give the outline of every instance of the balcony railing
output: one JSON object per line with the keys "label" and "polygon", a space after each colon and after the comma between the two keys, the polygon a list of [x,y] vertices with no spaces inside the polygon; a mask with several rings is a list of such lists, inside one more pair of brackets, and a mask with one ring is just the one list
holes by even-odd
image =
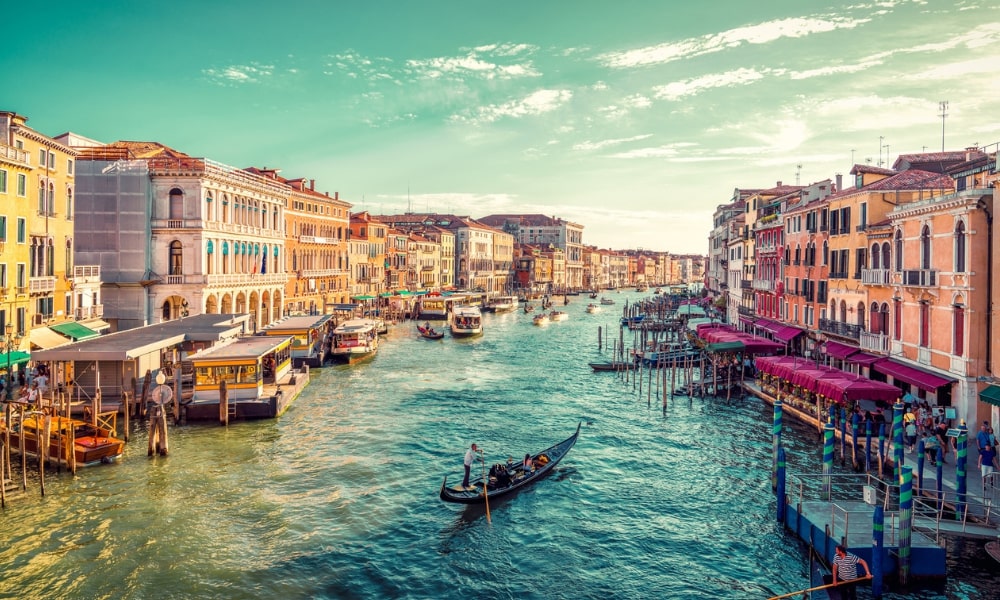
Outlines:
{"label": "balcony railing", "polygon": [[901,272],[901,279],[900,283],[904,286],[915,287],[936,287],[936,270],[905,270]]}
{"label": "balcony railing", "polygon": [[740,305],[737,309],[738,314],[746,316],[754,316],[755,312],[752,308]]}
{"label": "balcony railing", "polygon": [[81,280],[88,279],[92,279],[99,282],[101,274],[101,269],[100,265],[79,265],[73,267],[73,279],[79,283]]}
{"label": "balcony railing", "polygon": [[859,325],[826,319],[821,318],[819,321],[819,328],[822,332],[858,341],[862,330]]}
{"label": "balcony railing", "polygon": [[299,241],[302,243],[331,244],[338,244],[342,242],[342,240],[335,238],[322,237],[306,235],[299,236]]}
{"label": "balcony railing", "polygon": [[744,279],[740,281],[740,288],[743,290],[752,290],[752,282],[749,280]]}
{"label": "balcony railing", "polygon": [[103,305],[94,305],[87,307],[79,307],[75,309],[74,314],[76,320],[84,320],[98,318],[103,318]]}
{"label": "balcony railing", "polygon": [[859,345],[864,350],[872,351],[885,354],[889,353],[889,336],[885,334],[862,331],[860,334]]}
{"label": "balcony railing", "polygon": [[55,291],[55,284],[56,280],[55,277],[29,277],[29,292],[33,294],[36,293],[47,293]]}
{"label": "balcony railing", "polygon": [[752,281],[752,286],[754,290],[761,291],[774,291],[775,287],[774,281],[766,280],[756,280],[756,279]]}
{"label": "balcony railing", "polygon": [[890,285],[890,273],[889,269],[862,269],[861,274],[861,280],[864,285]]}

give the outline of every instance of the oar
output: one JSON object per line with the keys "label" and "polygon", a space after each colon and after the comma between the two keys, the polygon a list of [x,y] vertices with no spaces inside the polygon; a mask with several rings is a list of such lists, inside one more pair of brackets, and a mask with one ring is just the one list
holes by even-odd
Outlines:
{"label": "oar", "polygon": [[[488,486],[489,480],[486,475],[485,468],[485,461],[483,457],[481,457],[481,461],[483,493],[485,502],[487,520],[491,525],[491,518],[488,501]],[[485,452],[481,449],[477,449],[481,455]]]}
{"label": "oar", "polygon": [[859,582],[871,579],[871,575],[847,581],[840,581],[836,583],[832,583],[805,589],[781,595],[772,597],[768,600],[778,600],[792,597],[797,595],[819,590],[835,587],[851,582]]}

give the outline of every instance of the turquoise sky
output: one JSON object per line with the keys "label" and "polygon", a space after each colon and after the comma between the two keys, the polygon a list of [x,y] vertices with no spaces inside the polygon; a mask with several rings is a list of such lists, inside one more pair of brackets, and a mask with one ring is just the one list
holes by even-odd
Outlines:
{"label": "turquoise sky", "polygon": [[[849,173],[853,162],[891,165],[897,154],[1000,142],[1000,6],[996,2],[940,0],[829,3],[807,0],[690,2],[669,0],[486,2],[471,1],[155,2],[127,1],[22,3],[6,17],[8,35],[0,51],[0,108],[28,116],[32,127],[51,136],[70,131],[106,142],[123,139],[158,141],[184,152],[236,166],[278,167],[284,176],[314,178],[318,189],[334,193],[373,213],[437,211],[474,216],[523,212],[555,215],[584,225],[584,243],[607,247],[706,253],[712,212],[739,187],[771,187],[778,181],[804,184]],[[948,101],[943,140],[940,101]]]}

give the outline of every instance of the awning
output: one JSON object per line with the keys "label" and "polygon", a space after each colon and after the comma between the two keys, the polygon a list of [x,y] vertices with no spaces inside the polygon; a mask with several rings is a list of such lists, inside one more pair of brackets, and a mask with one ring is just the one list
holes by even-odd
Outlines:
{"label": "awning", "polygon": [[110,328],[110,324],[100,319],[94,319],[90,320],[80,321],[80,324],[84,326],[97,332],[100,332]]}
{"label": "awning", "polygon": [[1000,406],[1000,386],[994,385],[989,385],[979,393],[979,400],[996,406]]}
{"label": "awning", "polygon": [[55,332],[51,329],[47,327],[35,327],[30,330],[29,337],[30,343],[33,347],[37,347],[44,350],[68,344],[72,341],[66,337]]}
{"label": "awning", "polygon": [[54,324],[48,327],[59,333],[69,337],[74,341],[98,337],[99,333],[76,322],[65,322],[63,323]]}
{"label": "awning", "polygon": [[767,319],[760,318],[756,320],[755,326],[763,329],[768,332],[773,334],[785,326],[778,322]]}
{"label": "awning", "polygon": [[352,297],[352,300],[361,301],[368,301],[373,300],[377,297],[369,295],[368,295],[360,295],[362,296],[358,296]]}
{"label": "awning", "polygon": [[864,366],[870,366],[885,357],[883,357],[860,351],[850,355],[845,359],[848,363],[861,365]]}
{"label": "awning", "polygon": [[712,353],[729,352],[741,352],[745,350],[745,347],[743,343],[739,341],[733,341],[729,342],[723,342],[708,344],[704,348],[706,352]]}
{"label": "awning", "polygon": [[774,337],[779,340],[787,343],[805,331],[800,328],[792,326],[782,326],[773,332]]}
{"label": "awning", "polygon": [[833,341],[827,341],[825,344],[825,353],[832,357],[843,360],[855,353],[860,352],[859,348]]}
{"label": "awning", "polygon": [[916,386],[926,391],[935,391],[939,388],[957,381],[953,378],[946,378],[922,369],[910,366],[892,359],[885,358],[874,363],[873,368],[881,373],[892,376],[897,379]]}
{"label": "awning", "polygon": [[740,323],[741,323],[753,326],[755,322],[754,318],[744,316],[740,316],[739,319]]}
{"label": "awning", "polygon": [[0,353],[0,370],[6,370],[8,366],[8,359],[11,367],[30,361],[30,354],[23,351],[12,351],[9,355],[6,353]]}

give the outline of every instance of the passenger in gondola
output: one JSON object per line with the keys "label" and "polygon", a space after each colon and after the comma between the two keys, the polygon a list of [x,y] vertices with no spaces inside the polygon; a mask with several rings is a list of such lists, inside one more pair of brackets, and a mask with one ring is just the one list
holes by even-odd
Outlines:
{"label": "passenger in gondola", "polygon": [[531,455],[526,453],[522,463],[522,469],[525,476],[527,476],[531,474],[534,468],[532,458],[531,460]]}

